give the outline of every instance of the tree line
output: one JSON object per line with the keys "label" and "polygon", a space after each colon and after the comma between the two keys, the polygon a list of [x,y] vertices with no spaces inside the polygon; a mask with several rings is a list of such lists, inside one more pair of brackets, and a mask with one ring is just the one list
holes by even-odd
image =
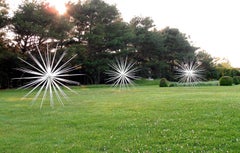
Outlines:
{"label": "tree line", "polygon": [[9,17],[9,9],[4,0],[0,0],[0,26],[1,30],[0,37],[0,88],[15,87],[19,84],[11,80],[13,78],[19,77],[23,74],[14,70],[14,68],[21,67],[23,63],[16,58],[20,56],[28,61],[27,52],[36,50],[36,45],[43,50],[46,49],[46,45],[53,47],[57,46],[59,51],[67,51],[68,55],[77,54],[79,55],[72,61],[71,65],[82,65],[76,71],[85,75],[78,78],[81,83],[90,84],[94,84],[105,83],[106,74],[104,72],[109,69],[109,63],[116,58],[126,57],[137,62],[136,66],[139,67],[138,76],[144,78],[166,78],[172,81],[176,81],[174,71],[176,64],[189,61],[194,61],[199,62],[206,71],[205,79],[210,80],[218,79],[223,75],[239,75],[239,71],[214,62],[214,58],[204,51],[197,51],[199,48],[190,43],[190,37],[176,29],[167,27],[160,30],[156,29],[154,22],[150,17],[133,17],[130,22],[124,22],[119,11],[115,5],[110,5],[101,0],[88,0],[83,3],[79,1],[75,3],[70,2],[66,3],[67,11],[64,15],[59,15],[58,11],[48,3],[44,1],[25,1],[20,5],[11,17]]}

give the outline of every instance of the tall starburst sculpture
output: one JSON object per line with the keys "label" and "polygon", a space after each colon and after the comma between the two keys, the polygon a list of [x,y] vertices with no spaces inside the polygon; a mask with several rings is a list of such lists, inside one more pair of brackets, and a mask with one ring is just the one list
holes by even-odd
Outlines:
{"label": "tall starburst sculpture", "polygon": [[177,62],[177,64],[176,73],[177,71],[176,78],[180,80],[178,81],[181,83],[183,83],[187,85],[195,85],[199,82],[203,80],[204,80],[203,73],[204,71],[197,62],[191,61],[192,62],[178,64]]}
{"label": "tall starburst sculpture", "polygon": [[138,78],[136,75],[136,73],[138,70],[139,69],[133,66],[137,63],[136,62],[130,61],[129,62],[127,56],[125,59],[121,58],[120,59],[116,59],[115,62],[110,63],[109,65],[111,69],[112,70],[108,70],[106,73],[109,77],[107,80],[107,82],[113,82],[112,86],[114,87],[118,87],[121,89],[129,86],[134,84],[133,81],[134,80]]}
{"label": "tall starburst sculpture", "polygon": [[29,96],[31,94],[36,92],[33,91],[37,91],[36,94],[33,99],[32,102],[36,101],[41,94],[42,96],[41,101],[40,108],[42,108],[43,103],[49,95],[50,105],[52,108],[54,105],[54,98],[56,97],[57,101],[64,105],[62,98],[62,97],[68,101],[68,97],[62,88],[63,87],[73,92],[75,92],[65,84],[79,84],[78,82],[69,80],[65,78],[65,77],[77,75],[82,75],[80,74],[67,74],[70,72],[76,69],[76,66],[72,67],[67,66],[70,62],[72,59],[76,57],[76,55],[73,55],[70,59],[65,62],[63,62],[63,58],[65,57],[66,53],[65,51],[58,60],[56,57],[57,49],[54,49],[53,53],[51,53],[47,46],[47,50],[45,54],[44,53],[43,55],[38,46],[36,46],[39,57],[39,59],[34,56],[31,52],[31,51],[28,52],[30,56],[33,61],[33,64],[30,63],[23,59],[19,57],[20,60],[29,66],[29,68],[18,68],[16,69],[25,73],[31,76],[29,76],[18,78],[14,78],[17,79],[30,80],[27,84],[19,88],[19,89],[23,89],[30,88],[32,89],[23,97],[23,99]]}

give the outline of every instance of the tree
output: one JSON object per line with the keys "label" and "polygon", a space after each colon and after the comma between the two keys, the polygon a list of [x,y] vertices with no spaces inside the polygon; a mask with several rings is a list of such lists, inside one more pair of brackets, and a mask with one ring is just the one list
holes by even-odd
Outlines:
{"label": "tree", "polygon": [[76,38],[78,42],[85,41],[90,41],[89,36],[90,36],[96,33],[96,31],[101,29],[101,25],[103,29],[103,27],[108,25],[117,19],[119,19],[119,13],[115,6],[106,4],[104,1],[100,0],[89,0],[82,4],[79,0],[77,4],[72,3],[68,3],[67,5],[68,7],[68,11],[69,15],[73,17],[73,21],[75,25],[75,38]]}
{"label": "tree", "polygon": [[70,18],[64,15],[56,15],[52,21],[51,25],[49,29],[49,38],[50,38],[54,39],[58,41],[58,44],[62,49],[63,47],[69,40],[69,38],[70,32],[73,27],[73,25],[69,22]]}
{"label": "tree", "polygon": [[229,60],[225,58],[221,58],[217,57],[215,59],[214,57],[214,62],[217,67],[223,67],[228,69],[232,68],[231,64]]}
{"label": "tree", "polygon": [[[18,9],[15,13],[12,19],[13,30],[16,35],[14,40],[18,43],[18,47],[20,48],[22,52],[24,52],[31,49],[31,48],[37,44],[37,45],[41,45],[44,41],[46,41],[49,35],[49,28],[51,24],[52,19],[55,13],[56,13],[54,9],[53,12],[49,5],[45,3],[41,3],[24,1],[25,2],[21,5],[20,5]],[[49,11],[51,10],[52,12]]]}
{"label": "tree", "polygon": [[168,79],[173,80],[172,76],[174,76],[173,71],[174,73],[174,67],[176,66],[176,62],[179,63],[189,61],[194,61],[195,59],[195,52],[198,48],[193,46],[189,43],[188,38],[185,34],[182,33],[178,30],[179,29],[166,27],[166,28],[160,31],[162,34],[163,38],[164,54],[163,58],[166,63],[169,64],[169,74]]}
{"label": "tree", "polygon": [[197,61],[200,62],[201,65],[200,65],[203,69],[206,75],[207,76],[205,76],[207,80],[209,80],[218,79],[217,75],[216,72],[217,74],[214,64],[214,58],[209,54],[205,51],[203,50],[201,50],[197,52],[196,57]]}
{"label": "tree", "polygon": [[6,27],[9,23],[8,12],[8,8],[9,10],[7,3],[6,5],[5,0],[0,0],[0,44],[2,45],[4,45],[9,42],[7,41],[5,35],[6,37],[6,29],[5,29]]}
{"label": "tree", "polygon": [[18,9],[15,13],[12,19],[13,31],[16,35],[15,40],[18,44],[18,46],[21,50],[23,52],[30,50],[36,46],[34,45],[39,45],[41,46],[46,40],[53,39],[59,41],[59,42],[61,46],[63,45],[63,41],[68,38],[68,35],[72,27],[69,21],[69,17],[64,15],[60,16],[55,8],[51,6],[47,3],[42,2],[40,3],[36,1],[31,2],[27,1],[23,1],[25,2],[21,5],[20,5]]}
{"label": "tree", "polygon": [[137,16],[137,17],[132,18],[130,22],[130,23],[133,27],[147,31],[149,31],[153,28],[155,27],[154,22],[150,17],[141,17]]}
{"label": "tree", "polygon": [[18,57],[18,53],[13,49],[15,48],[10,48],[4,44],[2,43],[0,43],[0,88],[7,88],[12,87],[12,78],[16,77],[15,78],[20,76],[18,72],[14,71],[14,68],[16,68],[20,66],[19,61],[17,58]]}
{"label": "tree", "polygon": [[133,30],[131,28],[129,24],[121,21],[116,21],[106,26],[105,31],[106,35],[105,36],[106,48],[108,51],[118,53],[127,51],[126,52],[130,51],[131,53],[132,49],[130,46],[132,42],[132,40],[134,36]]}
{"label": "tree", "polygon": [[214,67],[216,72],[215,79],[218,79],[223,76],[232,76],[232,77],[236,76],[240,76],[240,72],[239,69],[235,68],[232,67],[228,59],[224,58],[215,58],[214,61]]}
{"label": "tree", "polygon": [[156,78],[165,77],[164,73],[163,72],[166,67],[166,66],[162,61],[163,48],[162,35],[156,30],[154,28],[153,20],[149,17],[141,18],[143,17],[134,17],[130,22],[130,24],[133,29],[135,36],[132,43],[135,48],[135,58],[137,59],[139,66],[141,69],[140,75],[143,77],[151,77]]}
{"label": "tree", "polygon": [[7,4],[6,4],[5,0],[0,0],[0,29],[4,27],[8,24],[8,15],[7,17],[8,13],[8,9],[9,9]]}
{"label": "tree", "polygon": [[166,56],[167,61],[173,63],[173,61],[177,61],[175,60],[181,61],[194,59],[195,55],[195,51],[199,48],[193,46],[189,43],[188,38],[186,35],[186,34],[181,33],[178,29],[166,27],[165,29],[161,30],[162,35],[164,40],[163,40]]}
{"label": "tree", "polygon": [[75,29],[74,38],[79,44],[85,45],[85,49],[87,50],[87,61],[84,62],[84,64],[87,68],[86,71],[89,75],[93,77],[94,83],[100,83],[104,72],[110,60],[111,52],[110,54],[109,50],[116,49],[111,44],[113,41],[110,44],[108,40],[111,36],[108,29],[114,28],[114,25],[117,26],[117,22],[120,20],[118,11],[115,6],[106,4],[103,0],[90,0],[81,5],[80,1],[76,4],[69,3],[68,5],[69,9],[68,13],[73,17],[73,21],[75,25]]}
{"label": "tree", "polygon": [[85,40],[84,38],[83,40],[84,36],[86,29],[85,30],[86,26],[84,20],[81,20],[86,18],[83,13],[82,5],[81,1],[77,1],[79,2],[75,4],[76,3],[68,2],[66,6],[67,6],[67,11],[68,15],[72,17],[72,21],[74,25],[74,29],[72,35],[74,36],[72,36],[74,41],[81,42]]}

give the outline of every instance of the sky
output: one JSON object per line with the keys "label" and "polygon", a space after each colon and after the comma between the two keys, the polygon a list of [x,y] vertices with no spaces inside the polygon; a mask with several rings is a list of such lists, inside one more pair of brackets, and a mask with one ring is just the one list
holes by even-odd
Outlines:
{"label": "sky", "polygon": [[[104,0],[106,3],[115,5],[121,14],[124,21],[129,22],[134,16],[151,17],[156,25],[156,28],[160,30],[168,26],[171,28],[177,28],[183,33],[190,36],[194,46],[199,47],[206,51],[214,57],[227,58],[230,62],[232,66],[236,67],[240,67],[240,23],[239,19],[240,15],[240,11],[239,7],[240,1],[238,0]],[[47,0],[54,5],[63,4],[69,0]],[[6,0],[12,5],[16,7],[22,0]]]}

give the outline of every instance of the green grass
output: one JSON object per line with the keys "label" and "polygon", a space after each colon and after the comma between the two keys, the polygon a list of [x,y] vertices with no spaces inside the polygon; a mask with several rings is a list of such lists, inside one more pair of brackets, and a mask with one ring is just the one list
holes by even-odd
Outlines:
{"label": "green grass", "polygon": [[240,86],[223,87],[219,86],[185,87],[160,88],[157,86],[139,86],[126,90],[119,91],[119,90],[107,87],[73,87],[80,94],[76,95],[69,92],[72,102],[66,102],[64,107],[58,104],[52,109],[46,101],[41,111],[39,108],[39,102],[36,102],[31,108],[30,104],[31,98],[21,101],[20,98],[28,91],[10,90],[0,90],[0,148],[1,152],[8,153],[37,152],[41,153],[48,152],[54,152],[63,153],[68,152],[77,153],[82,152],[86,153],[95,152],[199,152],[238,152],[240,144]]}

